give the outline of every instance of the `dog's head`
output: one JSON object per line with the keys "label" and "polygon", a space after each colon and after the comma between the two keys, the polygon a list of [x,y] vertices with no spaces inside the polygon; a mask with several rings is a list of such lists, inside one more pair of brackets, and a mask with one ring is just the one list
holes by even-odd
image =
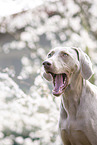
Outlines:
{"label": "dog's head", "polygon": [[89,79],[91,77],[92,73],[92,67],[91,62],[89,58],[82,50],[78,48],[64,47],[58,47],[53,49],[48,53],[47,58],[43,63],[43,64],[45,71],[44,76],[48,81],[53,80],[54,87],[53,94],[57,96],[61,95],[68,86],[70,83],[70,82],[72,75],[78,73],[78,72],[81,73],[82,77],[85,79]]}

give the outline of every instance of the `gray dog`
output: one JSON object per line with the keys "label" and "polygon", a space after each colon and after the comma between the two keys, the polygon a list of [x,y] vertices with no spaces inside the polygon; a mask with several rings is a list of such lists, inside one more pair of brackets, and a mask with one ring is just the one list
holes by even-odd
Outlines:
{"label": "gray dog", "polygon": [[53,80],[54,89],[53,90],[53,95],[58,96],[62,95],[61,96],[61,102],[60,115],[59,128],[62,141],[64,145],[97,145],[97,87],[90,83],[88,80],[92,75],[93,74],[92,70],[92,66],[91,62],[89,58],[81,49],[69,47],[59,47],[51,50],[47,58],[43,63],[44,69],[45,69],[44,76],[48,81]]}

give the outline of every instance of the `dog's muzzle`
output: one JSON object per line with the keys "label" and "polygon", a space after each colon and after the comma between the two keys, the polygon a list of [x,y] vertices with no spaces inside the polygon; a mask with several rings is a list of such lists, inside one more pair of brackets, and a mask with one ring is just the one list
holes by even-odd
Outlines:
{"label": "dog's muzzle", "polygon": [[50,62],[46,61],[43,62],[43,63],[45,71],[47,72],[45,73],[50,73],[52,77],[53,81],[54,88],[53,91],[53,95],[58,96],[62,94],[67,87],[68,85],[68,78],[66,74],[66,73],[59,74],[55,73],[57,74],[53,73],[52,69],[53,71],[52,66],[52,64]]}

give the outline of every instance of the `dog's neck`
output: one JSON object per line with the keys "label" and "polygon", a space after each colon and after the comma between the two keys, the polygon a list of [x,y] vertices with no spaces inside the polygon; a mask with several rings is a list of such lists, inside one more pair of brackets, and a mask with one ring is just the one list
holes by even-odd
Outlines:
{"label": "dog's neck", "polygon": [[66,110],[68,115],[74,118],[75,118],[77,110],[77,108],[80,102],[80,97],[82,93],[83,83],[83,79],[80,73],[80,72],[79,72],[74,75],[73,73],[72,78],[70,84],[64,92],[62,96],[62,101],[64,106]]}

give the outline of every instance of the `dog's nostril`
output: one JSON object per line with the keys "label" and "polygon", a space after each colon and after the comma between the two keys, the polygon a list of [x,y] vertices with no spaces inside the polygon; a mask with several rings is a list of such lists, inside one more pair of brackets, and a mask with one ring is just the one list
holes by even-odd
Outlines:
{"label": "dog's nostril", "polygon": [[50,66],[52,64],[48,62],[47,61],[47,65]]}
{"label": "dog's nostril", "polygon": [[50,62],[46,61],[44,62],[43,63],[44,66],[48,66],[48,67],[52,64]]}

